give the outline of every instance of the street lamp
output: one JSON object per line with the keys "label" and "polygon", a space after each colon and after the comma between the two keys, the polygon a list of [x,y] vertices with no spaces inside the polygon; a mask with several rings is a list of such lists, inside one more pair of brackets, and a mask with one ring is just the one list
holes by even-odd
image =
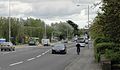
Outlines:
{"label": "street lamp", "polygon": [[8,0],[8,6],[9,14],[8,18],[9,26],[9,42],[11,42],[11,23],[10,18],[11,20],[10,15],[10,0]]}

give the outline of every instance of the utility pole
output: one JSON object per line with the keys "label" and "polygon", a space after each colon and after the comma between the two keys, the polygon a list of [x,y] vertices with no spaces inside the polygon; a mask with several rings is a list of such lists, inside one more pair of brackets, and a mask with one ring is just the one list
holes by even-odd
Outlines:
{"label": "utility pole", "polygon": [[88,6],[88,30],[89,28],[89,4]]}
{"label": "utility pole", "polygon": [[10,7],[11,9],[10,4],[10,0],[8,0],[8,4],[9,2],[8,6],[8,10],[9,14],[8,18],[9,28],[9,42],[11,42],[11,23],[10,19],[11,21],[10,14]]}
{"label": "utility pole", "polygon": [[47,38],[46,33],[46,23],[45,25],[45,37],[44,35],[45,39]]}
{"label": "utility pole", "polygon": [[[88,7],[88,34],[86,35],[89,35],[89,4]],[[89,47],[89,39],[87,37],[88,41],[88,49]]]}

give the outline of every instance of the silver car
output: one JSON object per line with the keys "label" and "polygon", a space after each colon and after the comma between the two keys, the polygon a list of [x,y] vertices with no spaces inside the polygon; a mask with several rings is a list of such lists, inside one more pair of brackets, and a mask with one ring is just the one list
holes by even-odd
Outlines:
{"label": "silver car", "polygon": [[58,43],[52,46],[52,54],[59,53],[67,54],[65,53],[67,53],[67,49],[65,44],[63,43]]}
{"label": "silver car", "polygon": [[15,51],[15,48],[11,42],[4,42],[0,44],[0,47],[1,51]]}

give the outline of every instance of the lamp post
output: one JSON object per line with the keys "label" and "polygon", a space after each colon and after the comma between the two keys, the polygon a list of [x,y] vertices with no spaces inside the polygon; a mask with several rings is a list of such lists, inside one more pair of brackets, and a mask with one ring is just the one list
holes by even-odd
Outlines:
{"label": "lamp post", "polygon": [[8,3],[8,8],[9,12],[8,10],[9,14],[8,17],[9,29],[9,42],[11,42],[11,23],[10,19],[11,21],[10,14],[10,0],[8,0],[9,5]]}

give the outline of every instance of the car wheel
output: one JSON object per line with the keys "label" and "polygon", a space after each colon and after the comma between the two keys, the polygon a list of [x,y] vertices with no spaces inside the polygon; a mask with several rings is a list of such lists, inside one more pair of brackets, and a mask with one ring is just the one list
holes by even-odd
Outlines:
{"label": "car wheel", "polygon": [[14,48],[11,50],[15,51],[15,48]]}
{"label": "car wheel", "polygon": [[55,54],[54,50],[53,52],[52,50],[52,54]]}
{"label": "car wheel", "polygon": [[63,54],[66,54],[68,52],[64,51]]}
{"label": "car wheel", "polygon": [[2,47],[1,50],[2,51],[3,51]]}
{"label": "car wheel", "polygon": [[10,47],[8,50],[9,51],[11,51]]}

